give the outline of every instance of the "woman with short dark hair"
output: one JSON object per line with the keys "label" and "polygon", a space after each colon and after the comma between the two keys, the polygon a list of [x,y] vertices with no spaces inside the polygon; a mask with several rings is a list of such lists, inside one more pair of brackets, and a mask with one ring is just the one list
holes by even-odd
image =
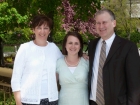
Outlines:
{"label": "woman with short dark hair", "polygon": [[35,39],[29,42],[22,44],[21,45],[19,49],[15,58],[13,72],[11,82],[12,92],[13,90],[15,101],[16,101],[16,105],[57,105],[58,95],[56,79],[56,74],[55,76],[56,68],[56,62],[58,58],[62,57],[62,54],[57,46],[53,43],[48,42],[47,40],[52,28],[53,24],[51,19],[44,15],[38,15],[33,18],[31,25],[33,32],[35,35]]}

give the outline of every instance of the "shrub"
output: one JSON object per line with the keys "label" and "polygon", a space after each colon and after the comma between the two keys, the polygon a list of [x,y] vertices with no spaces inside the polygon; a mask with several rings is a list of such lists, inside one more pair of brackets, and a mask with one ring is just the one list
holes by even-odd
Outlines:
{"label": "shrub", "polygon": [[3,94],[4,93],[0,92],[0,105],[11,105],[16,105],[14,98],[14,96],[13,95],[9,96],[8,94],[5,95],[6,101],[5,99],[5,104],[4,104],[4,100],[3,97],[4,99]]}
{"label": "shrub", "polygon": [[66,34],[64,33],[66,32],[59,32],[61,31],[57,32],[53,35],[53,41],[58,44],[62,43],[63,40]]}
{"label": "shrub", "polygon": [[20,44],[28,41],[31,40],[31,36],[32,32],[30,29],[31,28],[26,28],[22,29],[18,28],[15,28],[13,32],[8,32],[10,33],[5,34],[4,39],[4,43],[10,45],[19,45]]}
{"label": "shrub", "polygon": [[132,33],[131,34],[130,40],[135,43],[140,43],[140,33],[137,31],[136,31]]}

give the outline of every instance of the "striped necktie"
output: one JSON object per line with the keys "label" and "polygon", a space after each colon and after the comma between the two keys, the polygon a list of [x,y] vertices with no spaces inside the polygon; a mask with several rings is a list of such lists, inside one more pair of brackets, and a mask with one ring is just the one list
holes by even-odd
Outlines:
{"label": "striped necktie", "polygon": [[103,84],[103,73],[102,68],[103,70],[104,63],[106,59],[106,43],[104,40],[102,43],[102,47],[101,48],[99,62],[98,75],[97,84],[96,99],[96,103],[99,105],[105,105],[104,95]]}

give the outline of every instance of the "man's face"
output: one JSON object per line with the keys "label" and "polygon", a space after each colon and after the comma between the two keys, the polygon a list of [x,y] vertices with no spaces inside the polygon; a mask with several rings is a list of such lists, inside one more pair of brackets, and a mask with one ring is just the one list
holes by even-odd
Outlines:
{"label": "man's face", "polygon": [[113,20],[109,14],[110,13],[105,12],[101,14],[100,14],[95,17],[96,24],[95,27],[96,25],[96,30],[100,37],[103,37],[101,38],[105,40],[109,38],[113,35],[114,31],[114,27],[116,26],[116,20]]}

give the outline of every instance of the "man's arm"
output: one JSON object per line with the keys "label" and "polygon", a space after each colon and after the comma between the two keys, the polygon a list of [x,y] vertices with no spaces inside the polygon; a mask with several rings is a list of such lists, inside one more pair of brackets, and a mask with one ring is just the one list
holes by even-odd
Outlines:
{"label": "man's arm", "polygon": [[140,57],[138,53],[138,49],[136,45],[134,44],[133,43],[130,49],[126,58],[126,66],[125,64],[126,70],[126,74],[128,93],[128,105],[140,105],[140,101],[139,103],[140,99]]}

